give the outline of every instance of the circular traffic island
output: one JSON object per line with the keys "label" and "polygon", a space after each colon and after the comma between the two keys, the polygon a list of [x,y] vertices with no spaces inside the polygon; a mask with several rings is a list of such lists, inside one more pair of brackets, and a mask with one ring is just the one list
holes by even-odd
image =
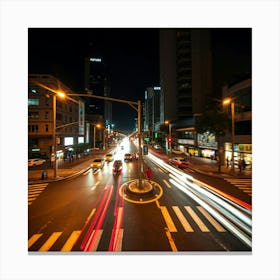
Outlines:
{"label": "circular traffic island", "polygon": [[162,189],[160,185],[154,181],[145,179],[136,179],[127,182],[122,185],[120,195],[122,195],[126,201],[137,203],[149,203],[154,201],[160,198],[162,194]]}

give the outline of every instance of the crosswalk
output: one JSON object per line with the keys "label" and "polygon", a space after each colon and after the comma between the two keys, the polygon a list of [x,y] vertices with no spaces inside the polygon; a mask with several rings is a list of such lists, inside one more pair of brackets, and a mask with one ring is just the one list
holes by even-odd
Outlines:
{"label": "crosswalk", "polygon": [[34,184],[28,185],[28,205],[31,205],[37,198],[45,189],[48,185],[48,183],[37,183],[39,184]]}
{"label": "crosswalk", "polygon": [[[161,213],[163,216],[167,228],[170,233],[184,232],[187,234],[200,232],[204,233],[217,232],[226,232],[226,229],[216,220],[211,216],[209,212],[202,207],[198,205],[196,206],[160,206]],[[55,251],[68,252],[72,251],[74,246],[79,238],[82,234],[82,230],[76,230],[69,233],[58,231],[51,233],[39,233],[31,235],[28,241],[28,247],[29,251],[40,251],[38,252]],[[94,246],[92,246],[91,251],[97,251],[101,238],[104,233],[104,229],[94,230],[91,234],[95,236]],[[125,229],[120,227],[119,232],[118,245],[116,251],[121,251],[123,237],[125,233]],[[58,248],[58,243],[61,246]]]}
{"label": "crosswalk", "polygon": [[178,232],[178,228],[177,223],[181,224],[185,232],[193,232],[197,231],[202,232],[209,232],[213,230],[220,232],[224,232],[226,231],[203,207],[199,206],[194,207],[188,206],[181,207],[177,206],[172,206],[170,210],[165,206],[159,206],[169,231],[170,232]]}
{"label": "crosswalk", "polygon": [[250,196],[252,196],[252,179],[250,178],[225,178],[225,180],[239,189]]}

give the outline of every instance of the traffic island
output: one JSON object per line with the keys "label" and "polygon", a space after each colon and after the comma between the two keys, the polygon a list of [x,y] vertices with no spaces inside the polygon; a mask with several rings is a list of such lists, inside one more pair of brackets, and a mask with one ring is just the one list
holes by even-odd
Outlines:
{"label": "traffic island", "polygon": [[120,193],[121,196],[127,201],[134,203],[148,203],[153,202],[161,197],[163,192],[161,186],[157,183],[155,181],[144,179],[138,180],[140,179],[136,179],[127,182],[121,186]]}

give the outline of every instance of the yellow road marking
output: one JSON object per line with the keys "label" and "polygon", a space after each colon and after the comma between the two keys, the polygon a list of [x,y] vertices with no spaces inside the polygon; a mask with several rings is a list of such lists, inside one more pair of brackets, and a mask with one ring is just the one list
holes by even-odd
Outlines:
{"label": "yellow road marking", "polygon": [[43,235],[41,234],[34,234],[28,241],[28,248],[29,248]]}
{"label": "yellow road marking", "polygon": [[178,218],[184,228],[186,232],[194,232],[193,228],[191,226],[184,216],[182,212],[181,211],[178,206],[172,206],[172,207]]}
{"label": "yellow road marking", "polygon": [[217,230],[217,231],[221,232],[225,232],[226,230],[211,216],[203,207],[199,206],[197,206],[198,209],[208,220]]}
{"label": "yellow road marking", "polygon": [[73,231],[69,238],[68,238],[66,242],[61,250],[61,251],[66,252],[72,251],[71,250],[79,236],[81,232],[82,231]]}
{"label": "yellow road marking", "polygon": [[164,179],[163,181],[169,189],[170,187],[171,189],[171,185]]}
{"label": "yellow road marking", "polygon": [[167,228],[166,230],[166,234],[172,250],[173,252],[177,252],[178,251],[174,241],[169,230]]}
{"label": "yellow road marking", "polygon": [[48,251],[51,247],[56,241],[62,233],[63,232],[54,232],[43,245],[39,250],[40,251]]}
{"label": "yellow road marking", "polygon": [[166,207],[164,206],[160,206],[161,211],[164,218],[169,231],[172,232],[177,232],[177,229],[175,225],[172,220],[171,216],[170,216],[168,211]]}
{"label": "yellow road marking", "polygon": [[201,230],[201,231],[205,232],[209,232],[209,230],[206,226],[193,210],[190,206],[186,206],[184,207],[186,210],[190,215],[196,223]]}

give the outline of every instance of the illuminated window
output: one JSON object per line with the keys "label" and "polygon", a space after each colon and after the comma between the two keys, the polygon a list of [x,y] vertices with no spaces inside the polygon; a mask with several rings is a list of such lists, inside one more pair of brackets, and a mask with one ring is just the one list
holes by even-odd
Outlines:
{"label": "illuminated window", "polygon": [[28,119],[38,119],[39,117],[39,112],[28,112]]}
{"label": "illuminated window", "polygon": [[28,106],[38,106],[39,104],[39,99],[28,99]]}
{"label": "illuminated window", "polygon": [[47,110],[45,113],[45,119],[48,119],[49,115]]}

